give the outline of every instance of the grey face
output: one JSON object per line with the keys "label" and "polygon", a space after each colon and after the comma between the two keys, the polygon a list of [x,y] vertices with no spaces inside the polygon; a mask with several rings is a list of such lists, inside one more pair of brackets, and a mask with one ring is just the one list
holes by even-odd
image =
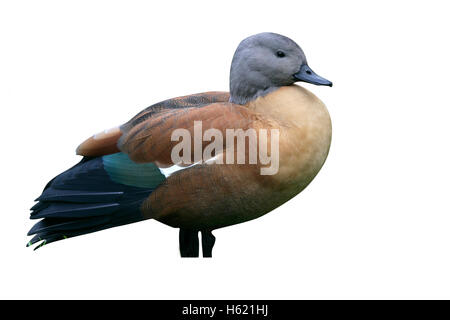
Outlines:
{"label": "grey face", "polygon": [[292,40],[284,36],[273,33],[262,33],[248,37],[239,44],[232,61],[230,76],[230,84],[231,102],[240,104],[244,104],[281,86],[287,86],[299,81],[304,81],[320,85],[331,85],[331,82],[318,76],[308,67],[305,55],[300,47]]}

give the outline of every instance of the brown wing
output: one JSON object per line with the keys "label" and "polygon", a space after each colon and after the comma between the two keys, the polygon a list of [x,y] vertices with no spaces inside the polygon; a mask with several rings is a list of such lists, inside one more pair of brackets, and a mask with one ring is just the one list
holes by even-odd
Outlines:
{"label": "brown wing", "polygon": [[79,155],[92,157],[105,155],[115,153],[121,151],[118,149],[117,142],[122,134],[122,133],[119,127],[114,127],[116,128],[109,129],[94,135],[83,142],[76,150],[76,154]]}
{"label": "brown wing", "polygon": [[157,118],[163,115],[168,115],[175,113],[181,109],[194,108],[200,108],[212,103],[223,102],[227,102],[229,99],[229,93],[225,92],[205,92],[207,93],[202,93],[185,96],[167,100],[160,102],[149,107],[142,111],[121,127],[116,127],[97,134],[87,139],[77,148],[76,153],[83,156],[100,156],[115,153],[121,151],[118,146],[118,142],[124,132],[128,132],[134,127],[146,121],[151,118]]}
{"label": "brown wing", "polygon": [[[172,132],[176,129],[187,129],[193,138],[194,134],[194,121],[201,121],[202,127],[202,136],[204,131],[213,128],[219,130],[225,138],[227,129],[241,129],[245,130],[251,127],[254,127],[256,122],[260,119],[260,115],[243,106],[237,105],[227,102],[216,102],[200,108],[191,107],[180,109],[165,110],[133,125],[128,124],[122,127],[123,134],[119,141],[119,149],[128,154],[133,161],[138,162],[157,162],[162,165],[171,165],[171,151],[178,141],[171,141]],[[204,146],[208,143],[209,142],[204,142]]]}

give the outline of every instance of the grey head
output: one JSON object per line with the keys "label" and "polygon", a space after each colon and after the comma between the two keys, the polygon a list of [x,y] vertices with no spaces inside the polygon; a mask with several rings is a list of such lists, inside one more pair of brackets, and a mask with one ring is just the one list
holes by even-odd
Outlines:
{"label": "grey head", "polygon": [[298,81],[302,81],[318,85],[332,86],[331,82],[317,75],[309,67],[304,52],[294,41],[287,37],[273,33],[259,33],[243,40],[239,45],[233,57],[230,74],[230,102],[243,105],[256,98],[273,91],[282,86],[288,86],[293,84]]}

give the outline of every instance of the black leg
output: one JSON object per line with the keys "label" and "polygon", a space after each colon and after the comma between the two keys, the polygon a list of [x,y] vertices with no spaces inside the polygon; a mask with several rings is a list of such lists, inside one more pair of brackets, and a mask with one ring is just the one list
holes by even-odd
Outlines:
{"label": "black leg", "polygon": [[180,251],[181,257],[199,257],[199,244],[198,231],[191,230],[187,229],[180,229],[179,236],[179,241]]}
{"label": "black leg", "polygon": [[203,257],[212,257],[212,250],[215,243],[215,238],[211,231],[208,230],[208,231],[205,230],[201,232],[202,234],[202,247]]}

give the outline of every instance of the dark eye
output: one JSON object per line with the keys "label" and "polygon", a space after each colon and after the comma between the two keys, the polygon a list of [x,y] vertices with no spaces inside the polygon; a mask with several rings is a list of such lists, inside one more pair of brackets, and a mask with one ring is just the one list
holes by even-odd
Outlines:
{"label": "dark eye", "polygon": [[285,53],[282,51],[277,51],[276,53],[277,57],[281,58],[284,57],[285,57]]}

